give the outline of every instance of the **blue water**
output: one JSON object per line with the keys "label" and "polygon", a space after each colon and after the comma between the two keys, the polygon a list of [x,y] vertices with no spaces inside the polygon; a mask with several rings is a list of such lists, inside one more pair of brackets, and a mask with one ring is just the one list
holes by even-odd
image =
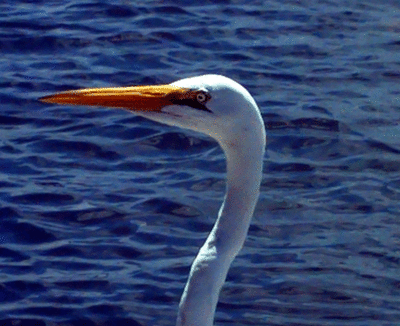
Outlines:
{"label": "blue water", "polygon": [[244,249],[234,262],[223,289],[216,314],[216,325],[333,326],[392,326],[400,324],[400,8],[399,1],[206,1],[193,5],[193,1],[86,1],[17,1],[0,3],[0,325],[174,325],[179,301],[193,257],[211,229],[224,193],[225,160],[216,143],[208,137],[150,122],[125,111],[42,104],[36,98],[58,91],[86,87],[168,83],[187,76],[215,73],[233,78],[248,88],[260,106],[267,129],[268,139],[261,196]]}

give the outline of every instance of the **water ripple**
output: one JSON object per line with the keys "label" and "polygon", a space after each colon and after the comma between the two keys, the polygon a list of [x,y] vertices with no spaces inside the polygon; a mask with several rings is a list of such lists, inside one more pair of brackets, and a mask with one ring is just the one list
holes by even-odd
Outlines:
{"label": "water ripple", "polygon": [[121,110],[50,106],[37,102],[38,97],[66,89],[119,85],[166,83],[188,76],[217,72],[237,80],[251,91],[260,107],[266,125],[268,146],[260,199],[245,246],[231,268],[218,305],[215,325],[265,325],[396,326],[400,318],[399,239],[400,162],[398,35],[400,14],[397,4],[374,1],[307,3],[206,1],[200,6],[186,0],[108,3],[69,1],[54,3],[18,1],[0,4],[0,47],[2,51],[0,91],[1,104],[0,123],[0,325],[174,325],[177,307],[193,258],[213,224],[225,191],[225,162],[221,149],[208,137],[154,123]]}

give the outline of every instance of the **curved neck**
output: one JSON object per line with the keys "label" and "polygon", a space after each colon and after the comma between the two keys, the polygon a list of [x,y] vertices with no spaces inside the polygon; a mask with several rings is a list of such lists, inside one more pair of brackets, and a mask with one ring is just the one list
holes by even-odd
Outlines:
{"label": "curved neck", "polygon": [[[260,137],[242,137],[240,146],[229,146],[222,144],[227,160],[227,192],[216,222],[205,243],[200,250],[192,265],[188,281],[184,290],[179,307],[177,326],[213,326],[215,309],[217,304],[220,290],[224,282],[231,263],[242,247],[245,240],[258,197],[262,174],[262,169],[265,141],[265,135],[263,130],[258,144],[253,143]],[[239,148],[243,150],[238,152],[234,149]],[[249,144],[242,144],[248,140]]]}

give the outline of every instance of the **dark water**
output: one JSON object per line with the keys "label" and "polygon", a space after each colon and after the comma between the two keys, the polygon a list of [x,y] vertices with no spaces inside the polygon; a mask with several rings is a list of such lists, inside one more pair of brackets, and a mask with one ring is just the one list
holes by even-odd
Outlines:
{"label": "dark water", "polygon": [[175,325],[177,306],[192,260],[213,224],[224,192],[225,158],[215,142],[204,136],[153,123],[121,110],[45,105],[35,99],[48,93],[80,87],[165,83],[189,76],[211,73],[223,74],[240,82],[253,94],[262,111],[269,136],[261,198],[244,248],[233,264],[221,294],[215,325],[265,325],[392,326],[400,324],[400,8],[399,1],[206,1],[193,5],[193,1],[87,1],[17,1],[0,4],[0,325]]}

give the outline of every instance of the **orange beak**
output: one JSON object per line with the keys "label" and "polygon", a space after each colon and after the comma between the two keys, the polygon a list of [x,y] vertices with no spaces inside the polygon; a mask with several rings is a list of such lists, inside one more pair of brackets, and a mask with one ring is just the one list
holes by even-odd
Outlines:
{"label": "orange beak", "polygon": [[138,86],[126,87],[104,88],[91,88],[62,92],[40,98],[40,101],[48,103],[82,105],[122,108],[126,108],[135,111],[156,111],[160,112],[162,108],[168,105],[172,105],[179,102],[192,97],[192,92],[188,89],[178,87],[170,85],[158,85],[154,86]]}

